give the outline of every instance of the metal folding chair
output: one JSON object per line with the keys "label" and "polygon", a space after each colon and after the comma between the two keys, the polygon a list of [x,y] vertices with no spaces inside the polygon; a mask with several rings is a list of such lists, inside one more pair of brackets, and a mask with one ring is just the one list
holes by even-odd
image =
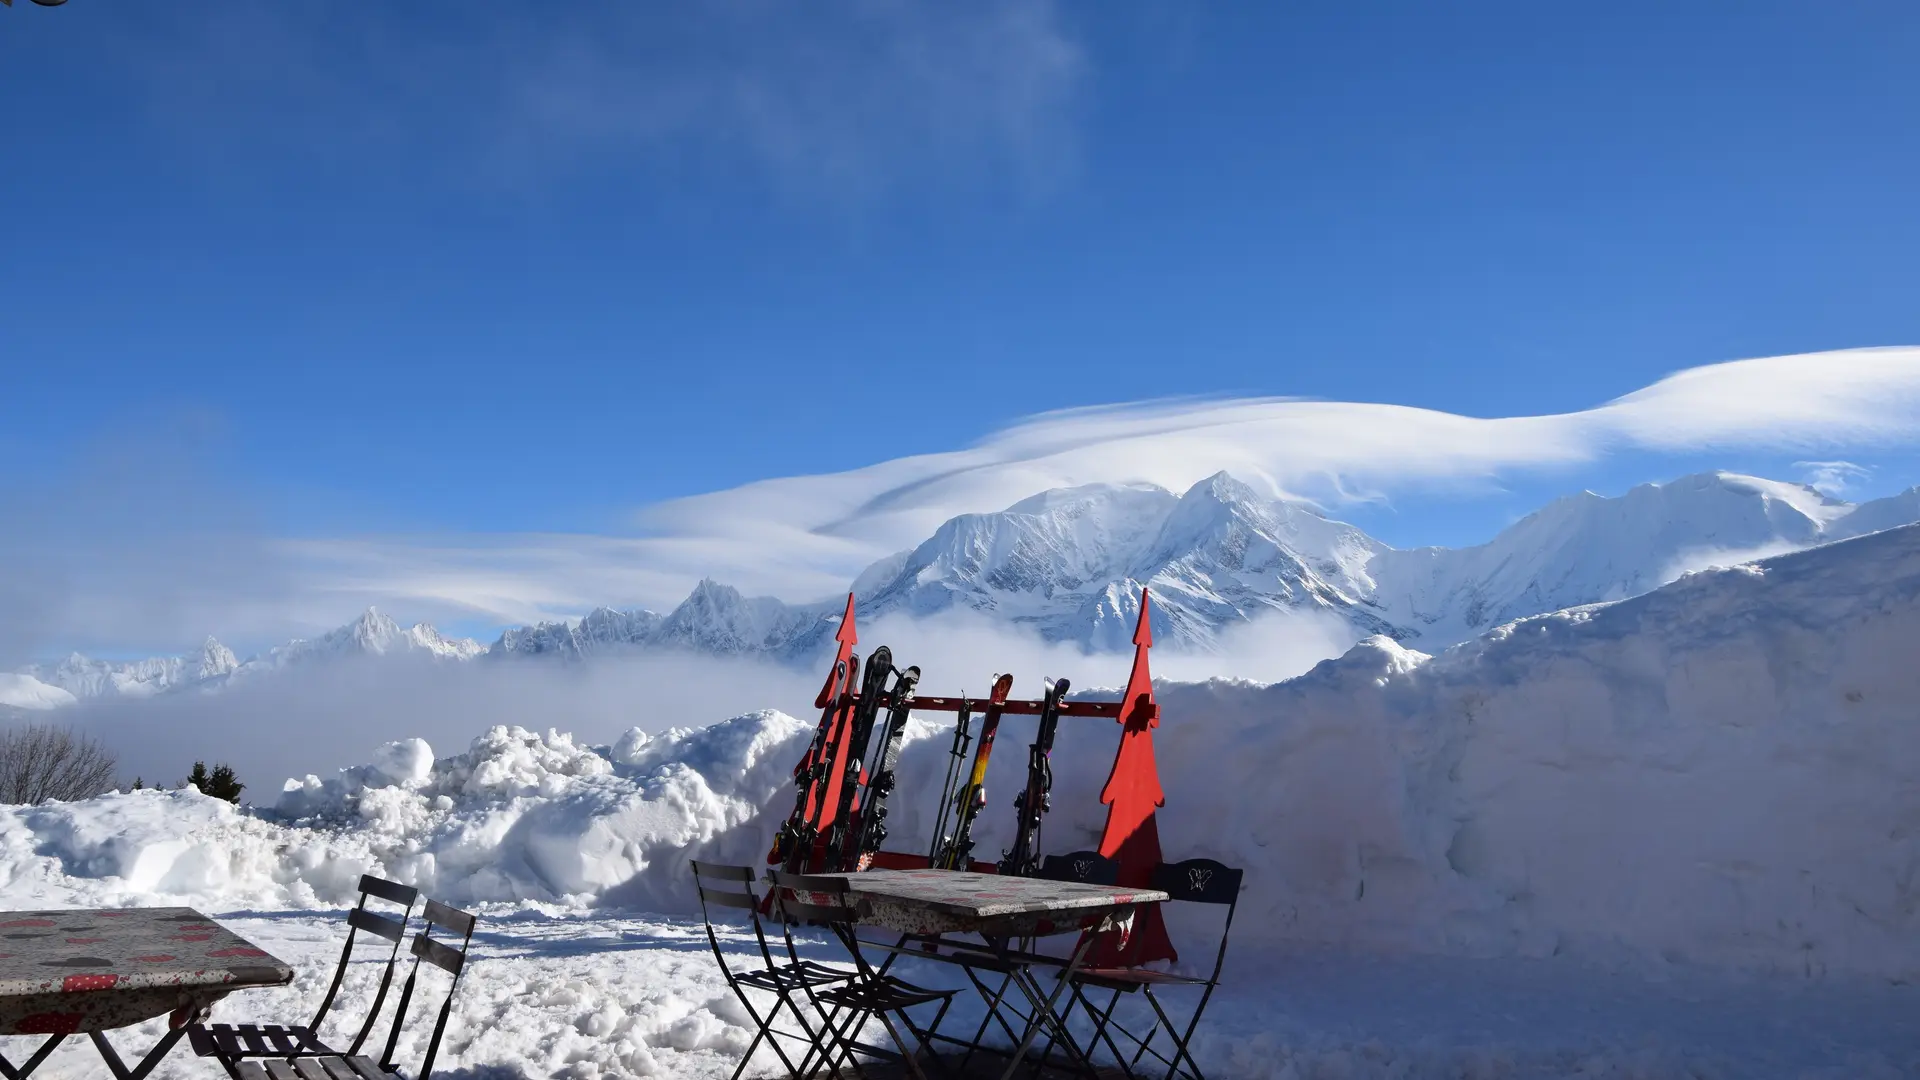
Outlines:
{"label": "metal folding chair", "polygon": [[[416,935],[409,950],[414,958],[400,996],[382,1055],[378,1060],[360,1054],[345,1054],[245,1060],[235,1069],[236,1080],[390,1080],[403,1075],[393,1060],[400,1036],[405,1027],[423,961],[447,973],[450,980],[420,1067],[412,1080],[428,1080],[444,1034],[459,981],[465,965],[476,917],[429,899],[422,914],[427,926]],[[459,936],[459,947],[431,938],[435,927]]]}
{"label": "metal folding chair", "polygon": [[[776,960],[759,917],[764,905],[754,891],[755,872],[749,867],[706,863],[690,860],[710,946],[722,973],[754,1023],[756,1032],[732,1077],[738,1080],[762,1041],[767,1043],[793,1078],[811,1074],[797,1069],[777,1040],[783,1037],[801,1042],[808,1048],[802,1067],[812,1066],[815,1051],[832,1044],[827,1032],[831,1023],[808,993],[814,988],[848,982],[859,973],[799,958],[789,936],[787,944],[788,960]],[[728,963],[715,928],[713,908],[740,910],[750,926],[764,966],[737,971]],[[774,995],[775,1002],[763,1017],[746,992],[750,988]],[[775,1028],[783,1008],[791,1012],[804,1033]],[[802,996],[821,1021],[818,1032],[801,1009]],[[838,1068],[830,1059],[824,1062],[833,1076],[839,1076]]]}
{"label": "metal folding chair", "polygon": [[[407,924],[418,894],[415,888],[365,874],[359,882],[360,896],[357,904],[347,915],[349,929],[333,979],[312,1021],[308,1025],[192,1024],[186,1032],[196,1056],[217,1058],[230,1075],[235,1075],[240,1062],[249,1058],[289,1058],[304,1056],[357,1054],[374,1025],[391,986]],[[339,1051],[326,1044],[317,1034],[333,1007],[352,958],[357,936],[363,931],[391,944],[377,990],[346,1051]],[[398,917],[367,908],[370,897],[403,907]]]}
{"label": "metal folding chair", "polygon": [[[915,1080],[927,1080],[917,1057],[924,1052],[944,1075],[930,1041],[959,991],[924,988],[872,968],[865,959],[853,928],[858,914],[845,902],[850,885],[844,876],[813,876],[774,871],[771,875],[774,886],[773,910],[788,929],[788,948],[792,949],[791,926],[825,926],[844,942],[854,960],[858,972],[847,982],[822,989],[808,988],[806,992],[826,1013],[832,1046],[817,1051],[822,1057],[836,1050],[843,1053],[856,1072],[860,1072],[856,1052],[901,1062]],[[880,1019],[893,1045],[892,1049],[858,1041],[859,1030],[870,1017]],[[918,1024],[907,1010],[938,1002],[938,1008],[926,1026]],[[915,1039],[911,1048],[899,1028],[904,1027]]]}
{"label": "metal folding chair", "polygon": [[[1095,1021],[1094,1039],[1105,1043],[1130,1078],[1138,1075],[1135,1070],[1142,1058],[1150,1055],[1166,1066],[1165,1079],[1205,1080],[1188,1046],[1220,977],[1244,871],[1207,859],[1193,859],[1155,867],[1150,887],[1167,893],[1172,901],[1222,906],[1225,910],[1214,965],[1206,977],[1185,976],[1150,968],[1089,968],[1075,974],[1072,987],[1075,999]],[[1141,991],[1156,1019],[1144,1037],[1138,1037],[1111,1022],[1123,994]],[[1154,988],[1197,987],[1202,991],[1184,1028],[1174,1022]],[[1095,1006],[1085,992],[1092,988],[1112,991],[1104,1011]],[[1163,1028],[1173,1045],[1171,1058],[1151,1045]],[[1138,1047],[1130,1058],[1123,1056],[1112,1035],[1117,1032]]]}

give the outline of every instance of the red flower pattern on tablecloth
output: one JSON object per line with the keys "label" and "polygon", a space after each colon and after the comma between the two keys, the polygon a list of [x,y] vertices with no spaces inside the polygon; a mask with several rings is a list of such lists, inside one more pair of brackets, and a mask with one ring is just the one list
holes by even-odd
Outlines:
{"label": "red flower pattern on tablecloth", "polygon": [[70,975],[63,980],[61,990],[68,993],[112,989],[117,983],[120,977],[114,973],[100,974]]}

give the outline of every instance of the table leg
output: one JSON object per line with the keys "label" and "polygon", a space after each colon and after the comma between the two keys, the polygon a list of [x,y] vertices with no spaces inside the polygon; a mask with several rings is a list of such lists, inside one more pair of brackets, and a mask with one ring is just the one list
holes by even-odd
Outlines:
{"label": "table leg", "polygon": [[[1029,989],[1022,983],[1023,990],[1027,992],[1036,1010],[1013,1054],[1007,1069],[1001,1076],[1001,1080],[1011,1080],[1026,1062],[1025,1057],[1042,1026],[1048,1026],[1061,1033],[1065,1033],[1065,1027],[1055,1009],[1058,999],[1089,951],[1094,935],[1084,933],[1075,948],[1052,993],[1042,998],[1037,992],[1038,988]],[[1070,1038],[1063,1040],[1072,1045]]]}
{"label": "table leg", "polygon": [[88,1033],[109,1069],[118,1080],[143,1080],[165,1057],[179,1040],[186,1035],[187,1029],[183,1027],[170,1029],[141,1060],[132,1070],[128,1070],[102,1031],[96,1031]]}
{"label": "table leg", "polygon": [[36,1070],[39,1065],[68,1037],[64,1034],[56,1034],[49,1037],[24,1065],[17,1068],[0,1055],[0,1075],[4,1075],[7,1080],[22,1080]]}

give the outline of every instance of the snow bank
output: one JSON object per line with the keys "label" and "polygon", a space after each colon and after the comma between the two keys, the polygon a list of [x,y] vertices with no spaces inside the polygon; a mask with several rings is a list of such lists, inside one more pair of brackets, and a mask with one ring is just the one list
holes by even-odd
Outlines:
{"label": "snow bank", "polygon": [[[1165,687],[1158,751],[1168,803],[1160,828],[1169,856],[1210,855],[1249,868],[1238,941],[1478,956],[1566,956],[1655,967],[1676,963],[1734,970],[1920,978],[1920,667],[1910,661],[1920,625],[1920,529],[1910,527],[1731,570],[1694,574],[1644,597],[1516,622],[1434,659],[1375,637],[1295,680],[1269,686],[1223,682]],[[419,739],[380,748],[369,766],[291,782],[274,808],[250,815],[192,793],[140,793],[0,813],[0,901],[192,903],[210,909],[343,903],[369,867],[457,903],[515,902],[686,911],[688,856],[757,864],[793,797],[788,776],[812,725],[771,710],[593,749],[563,734],[497,726],[460,754],[437,759]],[[1109,722],[1072,720],[1061,731],[1046,848],[1069,851],[1097,839],[1106,812],[1096,799],[1118,733]],[[923,851],[948,740],[940,728],[912,725],[889,848]],[[995,853],[1008,834],[1031,718],[1009,718],[990,780],[982,852]]]}

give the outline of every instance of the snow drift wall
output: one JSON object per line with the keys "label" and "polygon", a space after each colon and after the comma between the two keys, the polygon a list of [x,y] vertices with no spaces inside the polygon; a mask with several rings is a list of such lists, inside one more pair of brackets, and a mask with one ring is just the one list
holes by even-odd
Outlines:
{"label": "snow drift wall", "polygon": [[[1920,978],[1920,588],[1920,528],[1905,528],[1744,567],[1696,574],[1636,599],[1520,621],[1434,659],[1374,637],[1300,678],[1269,686],[1219,682],[1165,687],[1158,750],[1168,801],[1161,828],[1169,856],[1210,855],[1249,868],[1239,940],[1490,955],[1569,955],[1606,962]],[[191,793],[139,793],[0,813],[0,898],[9,903],[190,903],[216,909],[345,903],[365,868],[410,881],[447,900],[688,908],[687,857],[757,863],[793,797],[787,777],[812,724],[769,711],[591,749],[560,733],[493,728],[460,755],[438,759],[417,739],[381,748],[374,765],[291,783],[274,810],[252,815]],[[1062,726],[1046,848],[1067,851],[1097,839],[1106,810],[1095,801],[1118,734],[1109,721],[1073,720]],[[924,851],[930,807],[949,740],[938,728],[912,727],[889,848]],[[1002,732],[981,849],[992,854],[1006,838],[1032,720],[1012,717]]]}

